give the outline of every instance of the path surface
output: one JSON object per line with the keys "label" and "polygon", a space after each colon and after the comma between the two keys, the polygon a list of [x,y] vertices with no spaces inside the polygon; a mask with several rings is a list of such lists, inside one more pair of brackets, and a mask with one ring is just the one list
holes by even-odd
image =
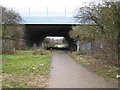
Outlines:
{"label": "path surface", "polygon": [[51,71],[49,79],[49,86],[47,87],[52,88],[114,88],[118,86],[112,84],[108,82],[104,79],[94,73],[93,73],[89,71],[85,68],[76,62],[65,52],[61,51],[56,51],[58,52],[55,52],[52,59],[53,59],[52,62],[51,67]]}

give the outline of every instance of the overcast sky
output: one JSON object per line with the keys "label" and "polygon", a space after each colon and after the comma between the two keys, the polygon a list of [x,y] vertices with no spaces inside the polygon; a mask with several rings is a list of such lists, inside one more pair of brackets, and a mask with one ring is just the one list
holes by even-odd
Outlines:
{"label": "overcast sky", "polygon": [[[46,7],[48,7],[50,12],[54,12],[59,11],[59,12],[64,11],[65,6],[67,8],[67,12],[72,12],[76,9],[83,6],[85,3],[86,2],[91,2],[95,1],[93,2],[109,1],[120,1],[120,0],[0,0],[0,5],[2,5],[2,6],[11,8],[11,7],[18,10],[20,12],[25,11],[26,13],[26,9],[28,12],[28,7],[30,7],[34,10],[33,11],[39,10],[39,11],[41,10],[45,11],[46,9]],[[42,6],[42,9],[41,8]]]}
{"label": "overcast sky", "polygon": [[83,1],[84,2],[99,1],[97,0],[0,0],[0,4],[1,4],[8,7],[37,7],[35,6],[40,7],[38,6],[42,7],[40,6],[54,7],[80,7],[78,6],[82,5]]}
{"label": "overcast sky", "polygon": [[31,7],[30,10],[31,11],[33,15],[37,15],[41,12],[40,16],[41,14],[43,17],[46,13],[46,7],[48,7],[48,12],[50,16],[55,15],[65,15],[65,8],[66,6],[66,11],[67,15],[72,16],[72,12],[79,7],[83,6],[85,2],[86,2],[101,1],[99,0],[0,0],[0,5],[3,5],[5,7],[12,8],[16,10],[20,13],[25,14],[23,15],[28,15],[29,11],[29,7]]}
{"label": "overcast sky", "polygon": [[56,36],[52,37],[54,36],[47,36],[47,38],[56,39],[61,39],[65,38],[61,36],[57,37],[58,36],[54,37]]}

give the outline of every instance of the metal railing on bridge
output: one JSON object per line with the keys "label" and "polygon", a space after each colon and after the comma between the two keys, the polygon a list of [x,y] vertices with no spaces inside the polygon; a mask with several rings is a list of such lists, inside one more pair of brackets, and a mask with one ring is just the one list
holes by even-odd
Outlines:
{"label": "metal railing on bridge", "polygon": [[35,8],[31,7],[27,7],[29,8],[16,8],[21,15],[24,21],[21,23],[26,24],[79,24],[75,19],[73,15],[73,11],[75,11],[71,9],[66,7],[61,8],[49,7],[33,7]]}

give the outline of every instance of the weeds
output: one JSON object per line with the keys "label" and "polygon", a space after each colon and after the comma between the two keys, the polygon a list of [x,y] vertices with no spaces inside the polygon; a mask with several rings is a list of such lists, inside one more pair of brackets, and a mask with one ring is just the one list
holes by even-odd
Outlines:
{"label": "weeds", "polygon": [[110,66],[112,65],[107,64],[107,62],[103,62],[103,60],[96,59],[90,56],[82,54],[83,55],[79,54],[76,54],[76,52],[72,52],[74,53],[71,53],[71,55],[76,61],[84,66],[90,70],[97,73],[99,75],[105,77],[103,78],[108,78],[117,79],[116,76],[117,74],[118,76],[118,72],[119,68],[115,66]]}

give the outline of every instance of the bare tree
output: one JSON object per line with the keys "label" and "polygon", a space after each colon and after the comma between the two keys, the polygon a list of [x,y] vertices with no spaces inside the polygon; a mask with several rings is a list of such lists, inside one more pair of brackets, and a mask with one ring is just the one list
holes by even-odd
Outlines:
{"label": "bare tree", "polygon": [[22,31],[20,27],[21,27],[20,23],[22,20],[22,19],[19,14],[19,13],[16,12],[11,9],[4,8],[4,7],[0,7],[1,8],[2,8],[2,22],[3,26],[2,33],[2,39],[6,39],[4,38],[6,37],[14,38],[15,36],[15,39],[18,34],[18,38],[21,33],[20,32]]}
{"label": "bare tree", "polygon": [[[79,36],[84,38],[86,40],[87,38],[87,40],[91,39],[91,40],[93,39],[94,41],[98,41],[98,38],[101,44],[102,43],[104,47],[104,49],[106,53],[107,54],[105,54],[109,63],[112,64],[117,65],[118,63],[118,58],[117,60],[118,54],[119,39],[117,38],[119,38],[120,22],[120,13],[119,2],[105,2],[101,4],[98,4],[92,3],[88,6],[82,7],[77,10],[75,16],[76,19],[81,23],[88,24],[92,24],[98,26],[94,29],[89,28],[90,26],[81,27],[79,28],[80,30],[75,30],[79,32],[80,31],[80,35]],[[99,36],[99,38],[96,37],[96,32],[98,33],[97,36]],[[77,34],[78,36],[78,33]]]}
{"label": "bare tree", "polygon": [[[22,19],[20,15],[18,15],[20,14],[15,11],[11,9],[8,9],[4,7],[0,7],[2,17],[1,22],[2,20],[2,34],[1,32],[2,39],[2,43],[4,48],[9,47],[11,46],[9,45],[5,46],[6,41],[8,45],[9,44],[11,44],[8,42],[8,38],[9,40],[12,39],[20,39],[22,37],[23,33],[24,27],[21,23]],[[6,50],[12,49],[15,48],[13,47]]]}

